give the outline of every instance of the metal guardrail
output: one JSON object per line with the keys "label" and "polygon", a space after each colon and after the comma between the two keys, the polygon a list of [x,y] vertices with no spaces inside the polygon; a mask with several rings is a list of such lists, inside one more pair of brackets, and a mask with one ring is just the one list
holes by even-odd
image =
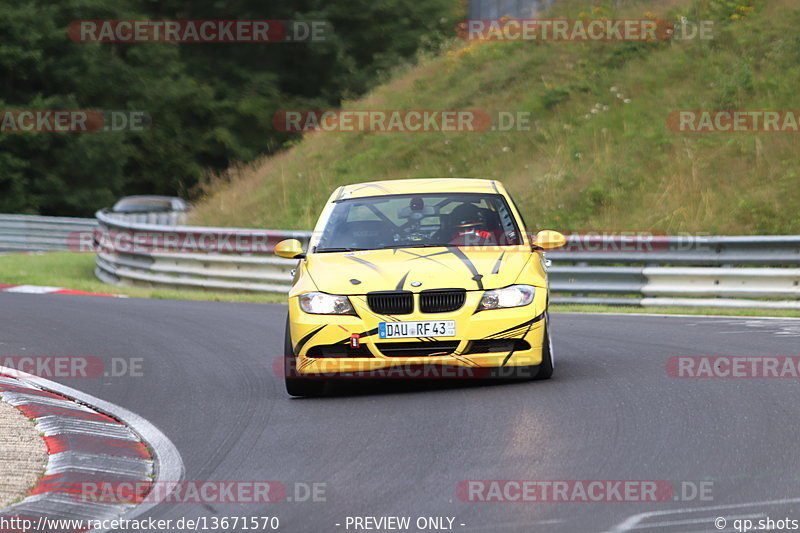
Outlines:
{"label": "metal guardrail", "polygon": [[103,213],[109,217],[125,222],[133,223],[162,225],[173,226],[186,224],[188,220],[188,213],[184,211],[145,212],[132,212],[128,213],[114,212],[107,210],[103,210]]}
{"label": "metal guardrail", "polygon": [[[569,236],[566,248],[546,254],[554,262],[549,271],[553,302],[649,306],[714,306],[800,309],[800,267],[800,257],[800,236],[749,237],[595,236]],[[277,293],[286,293],[296,261],[278,258],[271,254],[273,246],[282,239],[296,238],[307,243],[311,232],[155,225],[132,223],[113,218],[101,210],[98,214],[97,240],[100,244],[96,265],[96,275],[105,282],[124,285]],[[147,250],[151,235],[158,235],[159,242],[192,243],[192,253]],[[254,253],[218,253],[230,241],[247,244]],[[141,240],[143,250],[136,250],[136,239]]]}
{"label": "metal guardrail", "polygon": [[606,267],[584,266],[553,266],[550,271],[551,291],[556,294],[552,299],[555,303],[626,305],[650,307],[666,306],[713,307],[744,307],[800,309],[800,268],[660,267]]}
{"label": "metal guardrail", "polygon": [[0,215],[0,250],[23,251],[48,251],[67,250],[72,247],[72,237],[82,232],[92,232],[97,223],[96,219],[21,215],[5,215]]}
{"label": "metal guardrail", "polygon": [[605,237],[604,236],[571,236],[566,247],[547,254],[555,265],[550,271],[551,289],[556,303],[575,303],[643,306],[746,307],[800,309],[800,268],[790,268],[800,266],[800,236],[654,236],[650,235]]}
{"label": "metal guardrail", "polygon": [[[274,245],[284,239],[295,238],[307,243],[312,232],[178,226],[145,224],[125,221],[104,211],[98,211],[96,215],[99,224],[95,239],[98,247],[95,275],[106,283],[137,286],[249,292],[287,293],[291,280],[291,271],[298,262],[277,257],[271,254]],[[169,252],[169,243],[180,243],[183,250],[192,249],[190,253]],[[229,246],[233,249],[250,248],[254,253],[220,253]],[[164,251],[148,251],[155,241]],[[144,251],[137,250],[137,237]]]}

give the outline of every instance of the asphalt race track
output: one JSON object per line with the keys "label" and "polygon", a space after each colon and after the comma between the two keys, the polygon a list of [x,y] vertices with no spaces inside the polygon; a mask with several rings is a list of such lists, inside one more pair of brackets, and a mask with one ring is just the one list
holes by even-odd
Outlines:
{"label": "asphalt race track", "polygon": [[[727,532],[736,517],[800,518],[800,465],[798,454],[800,408],[798,379],[677,379],[664,370],[669,357],[692,355],[765,356],[800,356],[800,321],[720,318],[553,314],[552,323],[556,362],[555,378],[547,382],[481,385],[438,382],[415,386],[385,382],[321,399],[289,399],[272,366],[282,349],[285,306],[276,305],[0,294],[0,356],[53,355],[142,358],[142,376],[55,380],[134,411],[160,428],[178,447],[186,467],[186,480],[250,481],[271,480],[283,482],[292,498],[296,483],[323,483],[325,501],[265,504],[163,504],[148,513],[159,518],[243,516],[278,516],[283,532],[344,532],[347,516],[455,516],[454,531],[598,533],[608,531],[717,531],[712,522],[718,516],[728,519]],[[703,500],[688,494],[685,501],[646,502],[470,503],[457,498],[456,489],[461,480],[510,480],[670,480],[674,487],[712,487]]]}

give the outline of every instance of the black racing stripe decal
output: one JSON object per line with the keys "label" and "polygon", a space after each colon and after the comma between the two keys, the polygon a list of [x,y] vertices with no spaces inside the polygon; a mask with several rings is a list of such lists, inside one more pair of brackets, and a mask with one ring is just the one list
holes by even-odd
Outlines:
{"label": "black racing stripe decal", "polygon": [[452,247],[448,251],[460,259],[467,267],[473,275],[472,280],[476,282],[479,290],[483,290],[482,275],[478,273],[477,269],[470,259],[466,255],[463,251],[456,247]]}
{"label": "black racing stripe decal", "polygon": [[544,318],[544,312],[530,320],[520,324],[485,337],[480,340],[485,340],[498,338],[502,338],[501,335],[517,330],[529,325],[532,325],[540,321]]}
{"label": "black racing stripe decal", "polygon": [[499,257],[492,271],[492,274],[498,274],[505,252],[503,251]]}
{"label": "black racing stripe decal", "polygon": [[373,329],[360,333],[360,337],[368,337],[377,334],[379,330],[378,328],[373,328]]}
{"label": "black racing stripe decal", "polygon": [[373,270],[377,272],[379,272],[379,271],[378,267],[374,264],[368,261],[358,257],[350,255],[345,256],[352,260],[364,265]]}
{"label": "black racing stripe decal", "polygon": [[463,361],[465,361],[471,364],[472,366],[477,368],[480,367],[475,361],[466,356],[462,355],[461,354],[458,358]]}
{"label": "black racing stripe decal", "polygon": [[430,258],[439,255],[447,254],[450,253],[450,250],[444,250],[442,251],[436,252],[429,254],[422,255],[418,255],[419,258]]}
{"label": "black racing stripe decal", "polygon": [[[515,350],[513,348],[507,355],[504,359],[501,366],[505,366],[508,361],[513,354]],[[528,325],[527,329],[523,335],[521,335],[521,338],[524,338],[530,331],[533,325],[533,323],[532,323]]]}
{"label": "black racing stripe decal", "polygon": [[492,335],[490,338],[494,340],[504,339],[517,338],[518,334],[521,330],[525,328],[525,326],[514,329],[509,332],[500,334]]}
{"label": "black racing stripe decal", "polygon": [[418,254],[404,249],[400,249],[401,252],[414,256],[414,258],[409,260],[426,259],[446,268],[453,270],[450,266],[437,260],[432,258],[433,256],[438,255],[449,253],[448,251],[437,252],[432,254],[424,255]]}
{"label": "black racing stripe decal", "polygon": [[398,291],[402,290],[406,280],[410,272],[410,270],[405,273],[405,274],[399,282],[396,287],[397,292]]}
{"label": "black racing stripe decal", "polygon": [[323,325],[314,330],[310,332],[300,339],[300,340],[294,348],[293,352],[296,357],[304,345],[316,334],[328,325]]}
{"label": "black racing stripe decal", "polygon": [[487,340],[494,340],[511,339],[520,338],[523,331],[528,325],[524,325],[506,332],[494,334],[489,336],[484,339]]}

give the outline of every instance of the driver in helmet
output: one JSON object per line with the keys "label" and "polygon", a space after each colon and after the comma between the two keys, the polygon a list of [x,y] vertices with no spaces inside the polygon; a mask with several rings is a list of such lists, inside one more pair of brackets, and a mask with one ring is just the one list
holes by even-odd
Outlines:
{"label": "driver in helmet", "polygon": [[452,232],[451,244],[460,245],[472,245],[485,244],[487,240],[492,238],[492,232],[488,231],[488,224],[483,210],[473,204],[465,203],[458,206],[449,214],[449,219]]}

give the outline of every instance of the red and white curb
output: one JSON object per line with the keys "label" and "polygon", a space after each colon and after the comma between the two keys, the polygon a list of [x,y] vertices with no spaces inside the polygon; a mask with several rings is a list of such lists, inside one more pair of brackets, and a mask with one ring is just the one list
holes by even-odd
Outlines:
{"label": "red and white curb", "polygon": [[74,295],[100,296],[105,297],[127,298],[128,296],[105,293],[88,292],[57,287],[30,285],[18,285],[0,284],[0,292],[20,293],[31,294],[51,294]]}
{"label": "red and white curb", "polygon": [[[19,523],[23,518],[33,525],[25,531],[45,531],[49,533],[70,533],[87,530],[80,527],[55,527],[54,520],[93,521],[124,517],[129,519],[155,505],[151,503],[141,505],[103,497],[98,487],[134,486],[146,490],[155,483],[177,482],[183,477],[183,464],[173,444],[149,422],[122,408],[53,382],[30,375],[20,376],[21,372],[0,367],[0,394],[3,400],[16,407],[34,421],[47,446],[48,458],[45,473],[26,499],[0,511],[0,518],[5,518],[7,523]],[[21,533],[23,529],[0,529],[1,533]]]}

